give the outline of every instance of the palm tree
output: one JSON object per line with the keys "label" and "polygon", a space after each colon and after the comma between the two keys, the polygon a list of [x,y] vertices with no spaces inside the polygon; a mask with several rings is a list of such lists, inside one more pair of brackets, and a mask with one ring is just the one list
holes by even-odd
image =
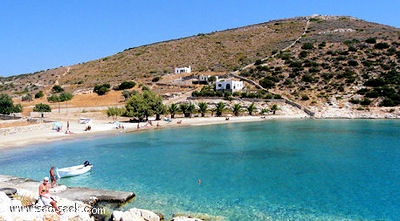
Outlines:
{"label": "palm tree", "polygon": [[252,114],[256,108],[254,103],[251,104],[251,105],[247,107],[247,109],[249,113],[249,115],[253,115]]}
{"label": "palm tree", "polygon": [[277,104],[273,104],[275,105],[271,105],[273,106],[269,109],[272,111],[273,111],[274,116],[276,112],[276,111],[280,109],[279,108]]}
{"label": "palm tree", "polygon": [[216,104],[216,113],[217,117],[223,116],[222,115],[222,113],[225,107],[225,104],[222,102],[220,102]]}
{"label": "palm tree", "polygon": [[268,109],[264,108],[261,110],[261,114],[263,115],[268,113]]}
{"label": "palm tree", "polygon": [[199,112],[201,113],[201,117],[204,117],[208,107],[206,103],[205,102],[201,102],[198,104],[199,108]]}
{"label": "palm tree", "polygon": [[189,102],[187,109],[188,117],[191,117],[194,112],[195,112],[196,108],[194,104],[190,103]]}
{"label": "palm tree", "polygon": [[169,106],[168,110],[171,115],[171,118],[174,118],[175,114],[178,110],[178,108],[177,104],[173,103]]}
{"label": "palm tree", "polygon": [[179,105],[180,109],[186,118],[187,117],[191,117],[192,114],[195,110],[196,109],[194,104],[190,103],[183,103]]}
{"label": "palm tree", "polygon": [[188,111],[188,106],[190,106],[186,103],[181,103],[179,106],[179,108],[186,118],[188,112],[187,109]]}
{"label": "palm tree", "polygon": [[241,107],[241,105],[239,104],[235,104],[233,107],[233,112],[235,116],[239,116],[240,111]]}

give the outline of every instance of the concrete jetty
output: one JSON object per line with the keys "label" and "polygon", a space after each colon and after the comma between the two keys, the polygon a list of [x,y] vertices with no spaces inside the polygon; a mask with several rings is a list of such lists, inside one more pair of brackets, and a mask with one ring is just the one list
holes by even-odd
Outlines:
{"label": "concrete jetty", "polygon": [[[102,201],[112,203],[123,204],[131,200],[136,196],[133,192],[116,191],[106,190],[93,189],[81,187],[68,187],[61,185],[51,189],[51,194],[58,197],[67,199],[73,201],[79,201],[91,205]],[[0,188],[9,188],[22,189],[27,190],[33,193],[38,193],[38,188],[41,182],[30,179],[11,176],[5,175],[0,175]]]}

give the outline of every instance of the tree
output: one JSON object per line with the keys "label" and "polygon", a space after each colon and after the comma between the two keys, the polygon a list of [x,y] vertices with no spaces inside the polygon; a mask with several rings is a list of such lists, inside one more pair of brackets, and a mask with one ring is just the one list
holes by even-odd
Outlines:
{"label": "tree", "polygon": [[138,118],[139,121],[143,121],[146,115],[144,114],[147,112],[148,106],[144,99],[142,94],[138,93],[129,98],[125,105],[126,111],[126,116],[130,117],[134,117]]}
{"label": "tree", "polygon": [[33,109],[34,112],[51,112],[51,107],[49,105],[41,103],[37,104],[36,104]]}
{"label": "tree", "polygon": [[247,107],[247,111],[249,112],[249,115],[253,115],[252,114],[256,108],[254,103],[253,103]]}
{"label": "tree", "polygon": [[194,112],[196,108],[195,108],[194,104],[190,103],[182,103],[181,105],[180,103],[179,109],[181,110],[185,117],[191,117],[192,113]]}
{"label": "tree", "polygon": [[93,91],[99,95],[103,95],[107,93],[110,89],[110,84],[106,84],[108,83],[100,85],[97,84],[94,86],[94,90]]}
{"label": "tree", "polygon": [[74,96],[70,93],[68,92],[62,92],[59,96],[59,101],[62,102],[71,100],[73,97]]}
{"label": "tree", "polygon": [[168,111],[171,115],[171,118],[174,118],[175,114],[178,110],[178,105],[174,103],[173,103],[168,107]]}
{"label": "tree", "polygon": [[161,96],[154,94],[151,90],[147,90],[142,93],[138,93],[129,98],[125,105],[126,111],[126,116],[132,117],[136,117],[140,121],[145,120],[143,119],[148,120],[148,117],[153,115],[156,114],[156,119],[161,114],[165,112],[165,107],[162,103],[162,99]]}
{"label": "tree", "polygon": [[204,117],[208,107],[206,103],[204,102],[199,102],[198,107],[199,105],[199,112],[201,113],[201,117]]}
{"label": "tree", "polygon": [[108,117],[112,116],[113,118],[113,120],[117,120],[118,116],[122,116],[125,112],[125,109],[124,108],[112,107],[108,107],[107,111],[106,112],[106,113]]}
{"label": "tree", "polygon": [[273,104],[271,108],[270,109],[273,113],[275,116],[276,111],[280,109],[279,108],[277,104]]}
{"label": "tree", "polygon": [[165,114],[166,112],[166,108],[165,106],[162,102],[162,98],[160,95],[156,95],[156,94],[150,91],[143,91],[143,95],[154,115],[155,113],[156,117],[156,120],[160,120],[160,118],[161,114]]}
{"label": "tree", "polygon": [[216,116],[218,117],[222,116],[222,112],[223,112],[225,108],[225,104],[222,102],[220,102],[216,104]]}
{"label": "tree", "polygon": [[56,85],[52,87],[52,93],[59,93],[64,91],[64,90],[60,85]]}
{"label": "tree", "polygon": [[0,114],[9,114],[13,112],[14,108],[13,102],[11,97],[9,95],[5,94],[0,94]]}
{"label": "tree", "polygon": [[233,112],[235,116],[239,116],[241,108],[242,108],[240,104],[236,103],[238,104],[234,104],[233,108]]}

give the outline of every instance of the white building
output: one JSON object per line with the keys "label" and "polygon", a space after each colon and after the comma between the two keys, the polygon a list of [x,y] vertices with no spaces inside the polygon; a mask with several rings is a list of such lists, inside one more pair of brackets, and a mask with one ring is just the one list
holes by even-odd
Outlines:
{"label": "white building", "polygon": [[[202,83],[207,83],[209,82],[209,78],[213,76],[210,75],[200,75],[198,78],[199,82]],[[215,76],[215,81],[218,81],[218,76]]]}
{"label": "white building", "polygon": [[181,67],[175,68],[175,74],[186,73],[191,73],[191,66],[187,67]]}
{"label": "white building", "polygon": [[226,80],[216,81],[216,90],[220,90],[233,92],[240,91],[243,89],[244,85],[242,81]]}

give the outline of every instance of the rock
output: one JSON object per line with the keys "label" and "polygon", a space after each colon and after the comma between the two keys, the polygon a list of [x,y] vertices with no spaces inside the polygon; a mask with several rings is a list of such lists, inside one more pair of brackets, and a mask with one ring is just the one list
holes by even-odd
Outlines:
{"label": "rock", "polygon": [[135,208],[133,208],[129,210],[124,212],[118,211],[114,211],[112,216],[113,220],[118,221],[160,221],[160,216],[153,212],[148,210],[141,209]]}
{"label": "rock", "polygon": [[115,221],[144,221],[146,220],[142,217],[136,214],[131,212],[132,211],[124,211],[126,212],[118,211],[114,211],[112,215],[112,220]]}
{"label": "rock", "polygon": [[0,208],[0,214],[2,214],[6,212],[10,212],[11,200],[4,192],[0,192],[0,203],[1,201]]}

